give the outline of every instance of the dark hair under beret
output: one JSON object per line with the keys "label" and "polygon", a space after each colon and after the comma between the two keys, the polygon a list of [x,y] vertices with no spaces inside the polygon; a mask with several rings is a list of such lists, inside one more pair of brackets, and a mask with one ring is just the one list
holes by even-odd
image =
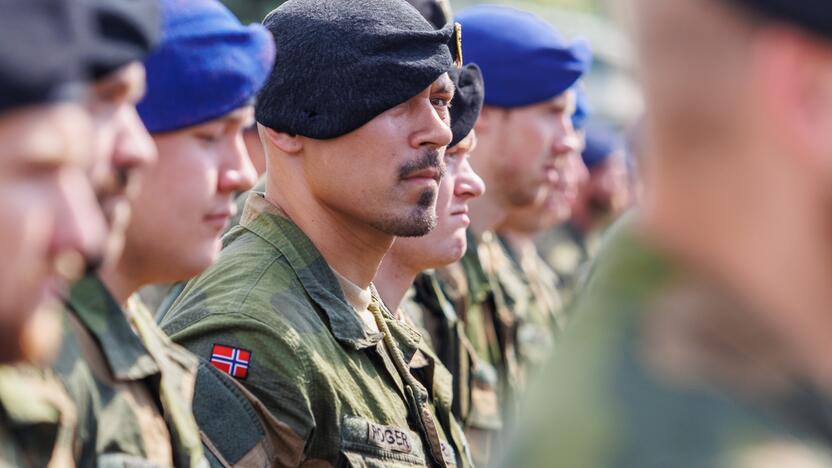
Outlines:
{"label": "dark hair under beret", "polygon": [[271,12],[263,22],[274,37],[276,45],[275,67],[258,97],[255,116],[258,122],[272,129],[319,139],[335,138],[357,129],[381,113],[417,95],[453,66],[449,42],[455,37],[452,24],[436,31],[408,2],[400,0],[290,0]]}

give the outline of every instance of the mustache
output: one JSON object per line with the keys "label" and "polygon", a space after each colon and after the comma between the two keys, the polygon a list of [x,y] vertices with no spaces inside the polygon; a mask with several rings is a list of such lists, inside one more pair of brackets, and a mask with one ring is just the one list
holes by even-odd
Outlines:
{"label": "mustache", "polygon": [[399,169],[399,178],[404,179],[416,172],[431,168],[436,169],[439,174],[439,179],[445,175],[446,168],[443,159],[439,150],[435,149],[430,150],[426,150],[417,160],[407,162],[401,165]]}

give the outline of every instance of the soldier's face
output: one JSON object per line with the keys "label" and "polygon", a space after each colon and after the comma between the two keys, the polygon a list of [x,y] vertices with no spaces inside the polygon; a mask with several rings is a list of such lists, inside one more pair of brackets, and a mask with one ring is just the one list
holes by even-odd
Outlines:
{"label": "soldier's face", "polygon": [[570,151],[574,151],[574,145],[570,144],[570,136],[573,132],[570,118],[574,110],[574,92],[569,91],[546,102],[504,111],[506,115],[499,121],[494,122],[499,151],[491,151],[493,156],[489,164],[494,164],[494,181],[486,180],[486,183],[499,193],[507,208],[529,205],[539,198],[547,183],[552,184],[557,182],[557,168],[558,160],[564,158]]}
{"label": "soldier's face", "polygon": [[229,221],[236,209],[233,199],[235,193],[249,190],[255,182],[256,174],[248,156],[242,130],[253,121],[253,107],[246,106],[217,119],[181,130],[152,135],[160,153],[158,162],[148,170],[135,201],[127,230],[125,248],[121,261],[127,268],[152,282],[175,282],[193,277],[208,267],[215,260],[220,248],[220,235],[227,229]]}
{"label": "soldier's face", "polygon": [[[104,242],[105,224],[86,174],[90,160],[91,122],[82,108],[72,103],[10,112],[0,118],[0,217],[3,221],[0,225],[0,353],[0,361],[6,362],[23,357],[33,357],[32,343],[23,340],[21,335],[28,320],[55,307],[59,297],[65,293],[68,281],[81,275],[85,262],[97,255]],[[42,329],[33,331],[47,336],[46,330]]]}
{"label": "soldier's face", "polygon": [[472,169],[469,158],[476,145],[476,133],[472,131],[468,136],[452,148],[448,149],[445,154],[446,172],[439,185],[436,210],[437,214],[436,228],[425,236],[409,238],[398,238],[387,255],[395,255],[401,263],[411,266],[416,270],[421,270],[440,267],[459,260],[466,250],[466,230],[470,222],[468,215],[468,203],[471,199],[481,196],[486,189],[482,180]]}
{"label": "soldier's face", "polygon": [[330,209],[351,219],[360,221],[383,233],[396,236],[420,236],[430,231],[435,224],[436,193],[444,168],[444,150],[451,140],[448,105],[453,95],[453,84],[446,74],[442,76],[420,93],[407,101],[382,113],[355,131],[331,140],[305,140],[304,169],[310,188],[317,198]]}
{"label": "soldier's face", "polygon": [[129,220],[130,206],[129,201],[136,196],[141,182],[141,174],[156,161],[156,149],[136,110],[136,105],[145,93],[145,72],[142,64],[134,61],[96,82],[93,86],[88,108],[95,124],[95,161],[90,173],[98,198],[107,218],[110,229],[107,252],[107,261],[115,261],[120,254],[124,231]]}

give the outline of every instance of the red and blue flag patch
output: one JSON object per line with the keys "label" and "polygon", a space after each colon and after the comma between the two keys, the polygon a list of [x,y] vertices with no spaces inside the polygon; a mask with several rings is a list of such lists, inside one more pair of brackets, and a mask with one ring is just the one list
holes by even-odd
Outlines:
{"label": "red and blue flag patch", "polygon": [[244,379],[248,376],[248,371],[251,358],[251,352],[243,349],[218,344],[214,344],[210,361],[212,365],[221,371],[229,375],[238,379]]}

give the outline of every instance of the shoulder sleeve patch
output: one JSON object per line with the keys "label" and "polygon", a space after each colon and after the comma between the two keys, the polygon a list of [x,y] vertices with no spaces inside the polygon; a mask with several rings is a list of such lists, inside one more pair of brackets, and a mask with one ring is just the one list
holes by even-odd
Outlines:
{"label": "shoulder sleeve patch", "polygon": [[247,378],[251,360],[252,353],[248,350],[214,343],[210,360],[212,365],[221,371],[235,378],[242,380]]}

